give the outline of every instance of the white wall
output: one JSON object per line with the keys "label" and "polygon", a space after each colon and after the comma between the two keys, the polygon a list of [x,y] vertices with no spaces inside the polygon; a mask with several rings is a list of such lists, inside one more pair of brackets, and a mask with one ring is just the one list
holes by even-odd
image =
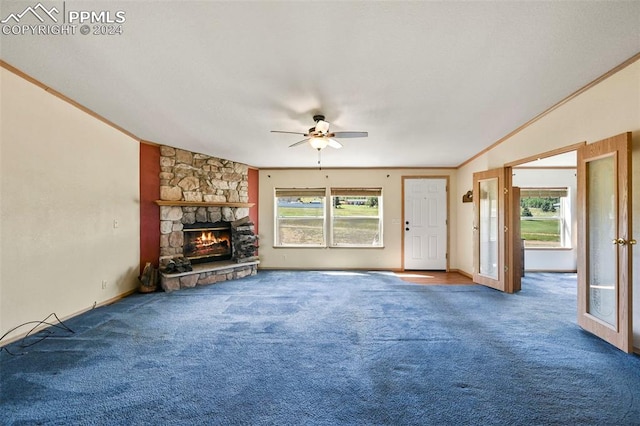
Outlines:
{"label": "white wall", "polygon": [[[260,253],[261,268],[302,268],[335,269],[344,268],[367,269],[401,269],[402,263],[402,176],[450,176],[449,187],[455,189],[455,170],[447,169],[328,169],[324,170],[312,169],[270,170],[264,169],[260,171],[259,219]],[[383,214],[384,248],[274,248],[274,188],[302,188],[335,187],[383,187]],[[449,223],[455,223],[455,208],[462,197],[449,199],[450,208]],[[453,225],[450,229],[451,252],[455,252],[456,230]],[[455,269],[455,265],[450,263],[450,268]]]}
{"label": "white wall", "polygon": [[[43,319],[52,312],[63,318],[87,309],[135,288],[139,259],[139,146],[138,142],[7,70],[0,68],[0,117],[1,127],[0,162],[0,334],[24,322]],[[21,329],[8,336],[17,337],[29,329]],[[106,280],[106,289],[102,289],[102,280]]]}
{"label": "white wall", "polygon": [[575,169],[523,169],[513,168],[512,184],[521,188],[530,187],[540,188],[551,187],[567,187],[569,192],[569,203],[570,209],[566,216],[571,224],[571,249],[554,249],[547,248],[541,249],[536,248],[525,249],[525,271],[577,271],[577,217],[576,213],[577,203],[577,181]]}
{"label": "white wall", "polygon": [[[593,142],[629,131],[633,132],[633,226],[634,237],[640,241],[640,65],[640,61],[636,61],[592,88],[576,97],[487,152],[460,168],[457,175],[458,197],[472,187],[472,173],[502,166],[507,163],[584,141]],[[473,208],[469,205],[463,205],[457,211],[458,225],[457,261],[460,268],[469,273],[473,272],[473,252],[471,247],[464,244],[472,239]],[[634,341],[636,347],[640,347],[640,274],[640,250],[637,245],[633,253],[633,307]]]}

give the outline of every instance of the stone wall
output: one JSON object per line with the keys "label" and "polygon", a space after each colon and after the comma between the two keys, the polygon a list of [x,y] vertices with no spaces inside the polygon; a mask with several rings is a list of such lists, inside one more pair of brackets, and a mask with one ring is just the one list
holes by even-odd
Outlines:
{"label": "stone wall", "polygon": [[160,164],[161,168],[160,179],[160,196],[162,200],[173,201],[238,202],[248,202],[248,169],[247,165],[165,146],[160,146]]}
{"label": "stone wall", "polygon": [[[220,203],[248,203],[248,167],[244,164],[161,145],[160,150],[160,199],[168,201],[190,201]],[[198,222],[213,222],[224,221],[231,222],[248,216],[250,209],[242,207],[213,206],[209,207],[175,206],[160,206],[160,266],[162,267],[170,258],[182,256],[184,242],[183,225]]]}
{"label": "stone wall", "polygon": [[181,274],[161,274],[160,280],[162,288],[165,292],[169,292],[204,285],[208,285],[224,281],[237,279],[257,274],[257,261],[243,264],[225,264],[219,268],[211,270],[194,270],[193,272]]}

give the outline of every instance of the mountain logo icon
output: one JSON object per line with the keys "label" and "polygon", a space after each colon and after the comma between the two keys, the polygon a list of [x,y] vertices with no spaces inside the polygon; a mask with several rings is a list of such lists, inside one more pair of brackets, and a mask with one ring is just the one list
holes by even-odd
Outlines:
{"label": "mountain logo icon", "polygon": [[34,6],[29,6],[20,13],[11,13],[4,19],[0,23],[5,24],[12,20],[16,23],[19,23],[22,18],[26,15],[30,14],[36,17],[41,23],[45,22],[45,17],[49,17],[53,22],[57,23],[58,21],[54,14],[58,14],[59,12],[57,8],[53,7],[49,10],[39,2]]}

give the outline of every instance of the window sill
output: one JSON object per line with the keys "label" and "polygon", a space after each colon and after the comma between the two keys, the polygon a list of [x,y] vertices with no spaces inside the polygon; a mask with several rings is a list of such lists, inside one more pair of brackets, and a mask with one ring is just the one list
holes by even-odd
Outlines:
{"label": "window sill", "polygon": [[273,248],[276,249],[302,248],[303,249],[384,249],[384,246],[358,246],[338,245],[328,246],[330,245],[322,246],[298,245],[285,245],[275,246],[274,244]]}
{"label": "window sill", "polygon": [[571,247],[524,247],[525,250],[536,251],[568,251],[575,250]]}
{"label": "window sill", "polygon": [[382,246],[361,245],[334,245],[332,246],[328,246],[328,248],[349,249],[382,249],[384,248],[383,244]]}

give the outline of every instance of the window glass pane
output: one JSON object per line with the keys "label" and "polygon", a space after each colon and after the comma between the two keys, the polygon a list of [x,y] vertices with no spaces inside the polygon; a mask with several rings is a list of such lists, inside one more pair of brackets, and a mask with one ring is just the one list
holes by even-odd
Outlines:
{"label": "window glass pane", "polygon": [[570,225],[567,220],[566,215],[568,203],[568,188],[522,188],[521,193],[521,236],[525,243],[525,248],[554,248],[570,246]]}
{"label": "window glass pane", "polygon": [[333,195],[331,199],[332,207],[332,246],[382,246],[381,215],[381,192],[380,188],[365,189],[361,188],[353,189],[342,188],[338,189],[331,189]]}
{"label": "window glass pane", "polygon": [[352,245],[377,246],[381,245],[381,240],[379,232],[379,218],[371,218],[335,217],[333,221],[333,241],[334,245]]}
{"label": "window glass pane", "polygon": [[302,190],[296,193],[295,189],[276,189],[276,246],[292,245],[313,246],[325,246],[325,201],[324,190]]}
{"label": "window glass pane", "polygon": [[278,218],[278,237],[279,245],[324,245],[324,237],[323,226],[324,220],[313,218]]}

